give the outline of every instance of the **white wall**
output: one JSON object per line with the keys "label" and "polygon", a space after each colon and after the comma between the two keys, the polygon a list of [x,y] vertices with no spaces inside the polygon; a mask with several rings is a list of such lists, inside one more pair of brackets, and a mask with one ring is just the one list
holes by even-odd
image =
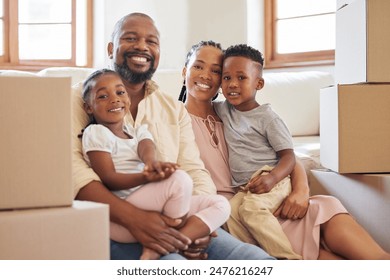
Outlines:
{"label": "white wall", "polygon": [[[264,0],[94,0],[94,67],[106,67],[110,64],[107,55],[106,46],[109,41],[114,24],[121,17],[132,12],[143,12],[151,16],[155,21],[161,36],[161,54],[159,70],[182,70],[186,54],[192,45],[201,40],[212,40],[221,43],[223,47],[239,43],[247,43],[260,50],[264,51]],[[271,71],[300,71],[313,69],[297,68],[279,69]],[[333,73],[333,67],[319,67],[314,69],[326,71]]]}
{"label": "white wall", "polygon": [[[177,68],[178,56],[185,53],[187,47],[182,43],[185,42],[187,26],[187,17],[186,12],[187,1],[177,0],[168,0],[163,1],[155,0],[94,0],[94,68],[106,67],[110,64],[107,55],[107,43],[110,41],[111,33],[116,22],[123,16],[132,12],[142,12],[147,14],[154,19],[161,35],[161,53],[160,68],[166,69]],[[172,7],[176,7],[174,13]]]}

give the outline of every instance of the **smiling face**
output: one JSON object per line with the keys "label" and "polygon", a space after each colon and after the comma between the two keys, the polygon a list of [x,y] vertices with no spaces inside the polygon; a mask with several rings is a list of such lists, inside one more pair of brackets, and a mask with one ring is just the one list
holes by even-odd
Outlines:
{"label": "smiling face", "polygon": [[221,50],[213,46],[203,46],[193,53],[186,66],[183,70],[183,77],[184,77],[187,90],[188,100],[193,99],[206,101],[210,101],[216,94],[220,87],[221,81],[222,59],[223,55]]}
{"label": "smiling face", "polygon": [[230,56],[224,60],[222,78],[222,88],[223,94],[229,103],[233,105],[238,110],[243,111],[247,111],[259,106],[255,99],[257,90],[260,90],[264,85],[264,81],[261,75],[260,64],[246,57],[238,56]]}
{"label": "smiling face", "polygon": [[129,109],[130,101],[122,81],[120,77],[116,74],[111,73],[107,73],[100,76],[90,83],[92,83],[89,101],[85,103],[85,109],[88,114],[93,115],[97,123],[108,127],[113,124],[117,124],[123,122],[124,116]]}
{"label": "smiling face", "polygon": [[115,69],[121,76],[124,80],[135,84],[144,82],[150,79],[157,68],[159,63],[160,53],[160,49],[159,34],[153,22],[149,17],[140,15],[130,15],[121,23],[115,32],[112,41],[108,46],[108,54],[113,60]]}

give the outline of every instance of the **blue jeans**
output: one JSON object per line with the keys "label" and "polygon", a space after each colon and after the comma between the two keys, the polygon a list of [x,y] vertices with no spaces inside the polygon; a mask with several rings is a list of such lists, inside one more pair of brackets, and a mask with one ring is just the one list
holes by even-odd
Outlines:
{"label": "blue jeans", "polygon": [[[208,260],[264,260],[266,259],[272,260],[276,259],[269,255],[263,250],[255,245],[244,243],[240,241],[222,229],[218,229],[217,232],[218,236],[212,239],[206,251],[208,254]],[[142,251],[142,245],[139,243],[119,243],[111,240],[111,259],[116,260],[137,260],[140,258]],[[161,257],[161,260],[184,260],[185,258],[179,254],[174,253]]]}

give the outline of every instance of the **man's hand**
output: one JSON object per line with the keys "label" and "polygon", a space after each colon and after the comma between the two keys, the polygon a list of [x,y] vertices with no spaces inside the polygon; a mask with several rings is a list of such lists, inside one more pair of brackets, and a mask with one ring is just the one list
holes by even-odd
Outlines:
{"label": "man's hand", "polygon": [[108,204],[110,208],[110,220],[123,226],[128,229],[135,238],[144,246],[154,250],[162,255],[188,249],[191,240],[174,228],[181,223],[181,219],[171,219],[157,212],[141,210],[124,200],[119,198],[111,193],[100,181],[92,181],[81,189],[78,193],[76,199],[93,201]]}
{"label": "man's hand", "polygon": [[216,232],[212,232],[211,234],[205,237],[196,239],[189,247],[188,249],[183,251],[182,255],[188,259],[193,260],[206,260],[208,256],[206,252],[205,251],[209,245],[212,237],[217,237],[217,233]]}
{"label": "man's hand", "polygon": [[191,240],[174,228],[181,223],[181,219],[171,219],[157,212],[145,211],[137,209],[127,227],[134,237],[144,246],[156,251],[160,254],[163,255],[188,249],[188,246],[191,242]]}

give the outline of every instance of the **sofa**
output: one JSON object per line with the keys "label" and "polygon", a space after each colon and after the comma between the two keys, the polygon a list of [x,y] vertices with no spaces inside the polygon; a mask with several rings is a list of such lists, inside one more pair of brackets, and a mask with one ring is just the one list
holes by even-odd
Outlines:
{"label": "sofa", "polygon": [[[270,103],[275,111],[284,119],[293,137],[295,152],[297,156],[303,163],[307,171],[311,194],[331,194],[340,199],[350,212],[370,233],[385,249],[390,250],[390,240],[387,236],[390,229],[390,218],[386,214],[390,209],[390,174],[369,176],[363,175],[344,175],[335,173],[321,166],[320,159],[319,111],[320,89],[333,85],[335,81],[330,73],[318,71],[303,71],[301,72],[292,72],[264,73],[265,87],[256,95],[259,103]],[[69,76],[73,85],[85,79],[94,69],[88,68],[62,67],[51,67],[36,73],[10,70],[0,70],[0,75],[19,76],[58,77]],[[174,98],[178,97],[183,81],[180,70],[161,70],[156,72],[153,78],[160,86],[163,91],[171,93]],[[372,205],[369,212],[362,205]],[[218,99],[224,99],[221,94]]]}
{"label": "sofa", "polygon": [[[317,71],[304,71],[301,72],[264,73],[265,85],[263,89],[257,93],[257,98],[260,104],[265,103],[270,103],[275,111],[284,119],[293,137],[296,155],[301,159],[307,171],[314,169],[321,168],[319,157],[320,142],[319,141],[319,99],[320,89],[334,84],[333,78],[330,73]],[[50,67],[37,72],[32,72],[13,70],[0,70],[0,75],[7,76],[27,76],[50,77],[62,77],[67,76],[71,77],[71,85],[82,82],[95,69],[89,68],[67,67]],[[177,98],[181,89],[183,81],[181,70],[158,70],[155,74],[153,78],[160,86],[162,90]],[[223,99],[223,94],[217,98]]]}

